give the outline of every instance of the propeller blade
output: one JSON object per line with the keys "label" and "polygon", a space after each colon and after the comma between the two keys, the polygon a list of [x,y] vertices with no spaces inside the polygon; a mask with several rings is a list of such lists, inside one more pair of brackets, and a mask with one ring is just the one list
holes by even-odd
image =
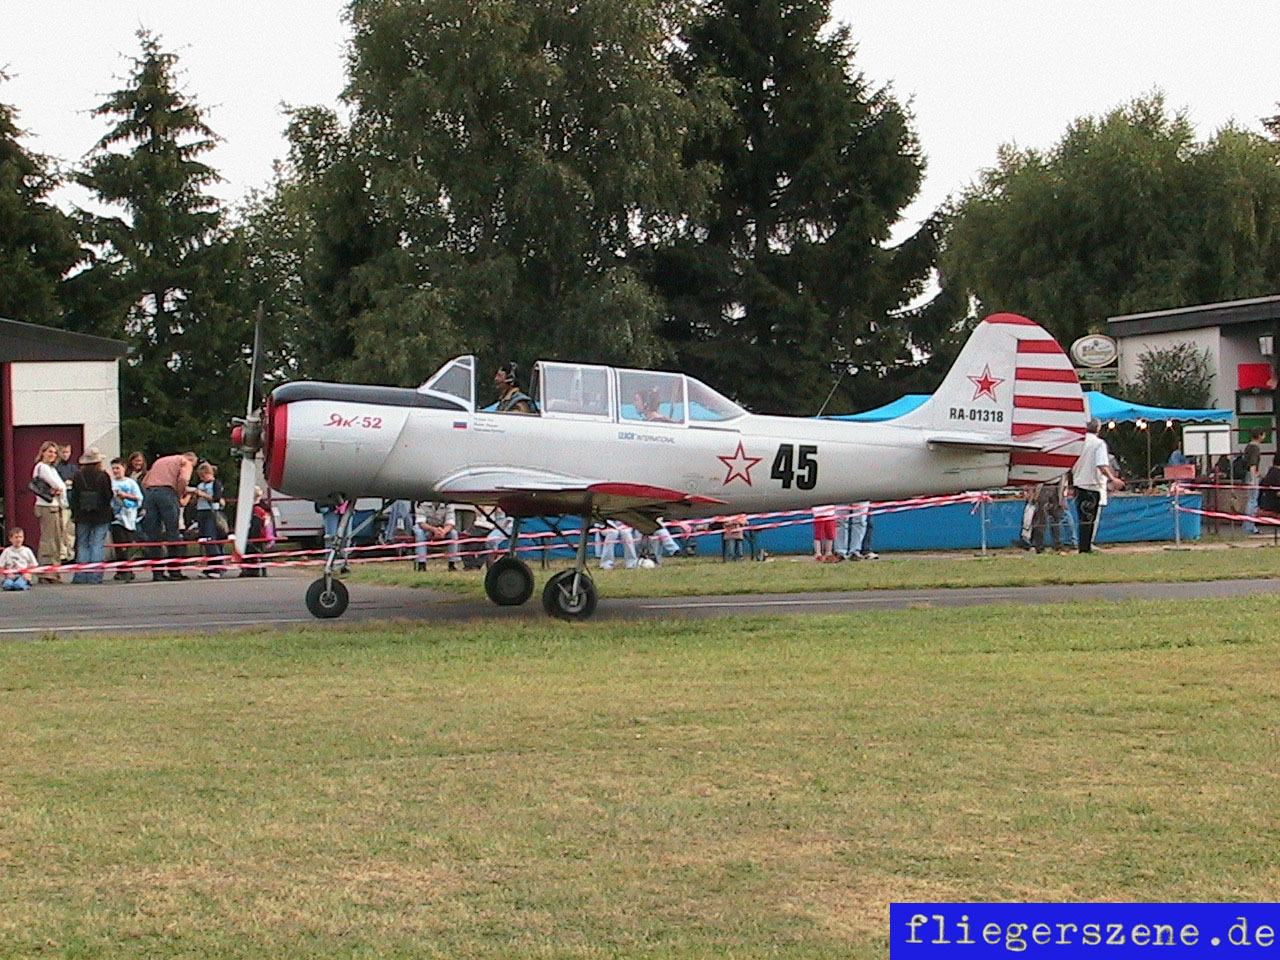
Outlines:
{"label": "propeller blade", "polygon": [[249,529],[255,497],[254,492],[257,477],[255,457],[243,456],[241,463],[234,532],[234,547],[236,554],[243,557],[246,553]]}
{"label": "propeller blade", "polygon": [[253,344],[246,416],[250,416],[255,408],[255,401],[261,394],[260,381],[262,374],[261,345],[262,341],[263,304],[260,300],[255,313]]}

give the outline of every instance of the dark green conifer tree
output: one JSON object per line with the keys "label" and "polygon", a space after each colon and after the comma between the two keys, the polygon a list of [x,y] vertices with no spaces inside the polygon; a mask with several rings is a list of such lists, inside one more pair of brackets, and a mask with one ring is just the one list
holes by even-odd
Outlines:
{"label": "dark green conifer tree", "polygon": [[198,105],[178,88],[176,55],[162,50],[159,40],[144,30],[138,33],[141,50],[125,83],[93,111],[113,124],[88,157],[77,180],[114,214],[83,213],[83,225],[95,252],[89,267],[76,277],[73,324],[84,331],[127,340],[133,349],[122,369],[122,431],[127,444],[161,454],[192,447],[225,454],[226,419],[244,402],[228,389],[228,371],[236,367],[249,335],[247,312],[234,293],[238,251],[223,229],[223,213],[218,200],[207,191],[219,175],[200,159],[218,142]]}
{"label": "dark green conifer tree", "polygon": [[[20,142],[23,134],[17,125],[18,110],[10,104],[0,103],[0,317],[38,324],[57,324],[62,316],[60,285],[63,277],[80,259],[81,253],[75,234],[73,221],[49,202],[47,197],[60,183],[50,160],[26,149]],[[0,72],[0,82],[8,78]]]}
{"label": "dark green conifer tree", "polygon": [[687,84],[724,82],[732,119],[690,147],[687,162],[718,167],[721,176],[707,216],[688,218],[678,242],[651,250],[650,278],[664,296],[667,319],[661,330],[685,370],[704,378],[758,410],[790,413],[815,412],[843,371],[858,370],[858,377],[844,379],[843,390],[914,359],[910,346],[929,347],[923,313],[902,313],[925,288],[934,261],[936,231],[928,227],[895,248],[889,246],[891,229],[919,189],[924,165],[908,113],[887,88],[875,88],[854,66],[854,47],[847,28],[830,26],[828,0],[709,0],[685,38],[675,69]]}

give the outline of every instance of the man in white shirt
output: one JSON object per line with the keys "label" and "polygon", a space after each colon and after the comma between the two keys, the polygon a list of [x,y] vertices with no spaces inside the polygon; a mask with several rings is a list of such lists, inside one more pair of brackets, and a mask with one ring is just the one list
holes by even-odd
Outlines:
{"label": "man in white shirt", "polygon": [[1079,553],[1093,553],[1092,545],[1101,508],[1106,504],[1108,491],[1121,488],[1124,484],[1111,466],[1107,445],[1099,435],[1102,423],[1096,418],[1089,420],[1082,450],[1072,470],[1072,479],[1076,492],[1077,509],[1079,517]]}
{"label": "man in white shirt", "polygon": [[415,513],[416,543],[415,552],[415,569],[420,571],[425,570],[430,544],[443,544],[447,553],[449,571],[457,570],[456,533],[456,515],[454,507],[450,504],[441,502],[421,501],[416,506]]}

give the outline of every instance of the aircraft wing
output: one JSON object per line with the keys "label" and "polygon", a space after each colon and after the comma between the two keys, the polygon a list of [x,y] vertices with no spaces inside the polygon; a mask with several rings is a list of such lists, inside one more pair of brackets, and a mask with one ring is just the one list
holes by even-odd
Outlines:
{"label": "aircraft wing", "polygon": [[657,519],[675,506],[724,503],[718,499],[658,486],[569,476],[518,468],[487,468],[461,472],[436,485],[436,497],[445,501],[496,505],[512,516],[590,515],[599,519],[618,519],[635,527],[643,533],[652,533],[658,528]]}

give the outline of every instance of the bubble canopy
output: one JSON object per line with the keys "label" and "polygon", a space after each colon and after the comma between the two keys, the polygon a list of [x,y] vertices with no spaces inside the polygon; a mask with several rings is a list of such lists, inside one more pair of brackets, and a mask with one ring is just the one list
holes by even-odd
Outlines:
{"label": "bubble canopy", "polygon": [[[652,424],[727,423],[748,415],[742,407],[700,381],[681,373],[617,368],[592,364],[543,361],[535,364],[526,392],[534,399],[537,415]],[[475,357],[469,354],[449,361],[419,387],[417,392],[463,402],[469,409],[476,410]]]}

